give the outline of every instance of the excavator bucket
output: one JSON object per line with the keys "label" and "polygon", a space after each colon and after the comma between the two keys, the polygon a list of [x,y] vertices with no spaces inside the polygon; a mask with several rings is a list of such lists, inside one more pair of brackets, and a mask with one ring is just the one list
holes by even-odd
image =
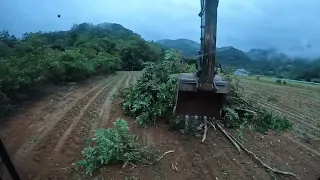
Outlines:
{"label": "excavator bucket", "polygon": [[218,91],[205,91],[197,89],[197,78],[195,74],[191,73],[181,73],[178,82],[178,90],[176,100],[176,104],[174,110],[174,116],[183,116],[187,115],[192,116],[202,116],[213,117],[216,119],[220,119],[221,115],[221,111],[225,100],[226,94],[229,90],[228,83],[224,81],[218,76],[215,77],[215,83],[218,88]]}

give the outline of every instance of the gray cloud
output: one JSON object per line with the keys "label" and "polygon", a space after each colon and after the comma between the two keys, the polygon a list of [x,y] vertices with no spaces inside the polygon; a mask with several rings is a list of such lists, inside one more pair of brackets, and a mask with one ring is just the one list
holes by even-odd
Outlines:
{"label": "gray cloud", "polygon": [[[0,5],[2,11],[0,11],[0,29],[7,29],[12,33],[19,36],[25,32],[35,31],[66,30],[70,28],[73,23],[91,22],[95,24],[105,22],[116,22],[140,34],[145,38],[151,40],[156,40],[166,38],[176,39],[179,38],[186,38],[199,41],[200,27],[200,19],[197,15],[200,9],[200,1],[194,0],[121,0],[114,1],[108,0],[36,0],[1,0]],[[320,55],[320,46],[319,48],[320,36],[318,32],[320,28],[319,13],[320,1],[315,0],[220,0],[218,20],[218,46],[227,46],[231,45],[246,51],[251,48],[276,48],[297,55]],[[62,18],[57,18],[57,14],[61,14]]]}

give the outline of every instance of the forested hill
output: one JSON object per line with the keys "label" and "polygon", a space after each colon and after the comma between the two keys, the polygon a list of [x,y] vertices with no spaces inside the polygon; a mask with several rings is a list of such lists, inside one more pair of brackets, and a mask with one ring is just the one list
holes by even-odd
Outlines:
{"label": "forested hill", "polygon": [[226,47],[217,48],[216,53],[217,62],[223,65],[223,66],[227,66],[239,68],[246,68],[250,66],[251,63],[252,65],[252,61],[248,55],[244,52],[240,50],[230,46]]}
{"label": "forested hill", "polygon": [[138,34],[131,31],[118,24],[106,23],[95,25],[89,23],[73,24],[70,30],[66,31],[43,32],[25,33],[21,38],[17,38],[4,29],[0,34],[0,102],[4,94],[14,98],[16,93],[24,93],[36,87],[34,85],[44,82],[53,82],[74,81],[88,77],[95,74],[104,73],[111,73],[117,70],[141,70],[143,67],[143,62],[150,61],[159,61],[163,59],[164,55],[164,50],[160,45],[146,41]]}

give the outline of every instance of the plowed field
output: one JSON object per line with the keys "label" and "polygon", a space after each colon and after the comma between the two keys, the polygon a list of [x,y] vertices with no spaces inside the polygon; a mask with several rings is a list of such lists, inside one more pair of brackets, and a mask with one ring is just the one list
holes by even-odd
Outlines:
{"label": "plowed field", "polygon": [[[116,100],[110,98],[120,88],[127,87],[136,82],[141,72],[118,72],[105,78],[94,79],[80,85],[74,85],[67,89],[57,91],[40,100],[23,105],[23,109],[3,121],[0,127],[0,135],[22,179],[26,180],[51,179],[112,179],[119,180],[131,178],[149,180],[160,179],[177,180],[191,179],[220,180],[224,179],[237,180],[261,179],[265,180],[274,179],[294,179],[286,176],[272,175],[250,156],[243,152],[239,153],[220,131],[210,128],[205,143],[201,143],[199,138],[183,135],[178,132],[171,132],[165,122],[160,122],[155,126],[144,128],[138,126],[133,119],[125,116]],[[300,179],[311,180],[317,180],[320,176],[320,144],[319,140],[320,134],[320,92],[312,89],[303,89],[296,87],[276,85],[244,79],[245,95],[257,97],[257,103],[275,112],[286,115],[294,124],[294,130],[290,132],[278,133],[271,131],[265,136],[250,130],[245,131],[243,142],[246,147],[252,151],[268,165],[286,171],[290,171],[298,175]],[[82,148],[86,146],[86,142],[92,137],[92,130],[103,127],[109,127],[118,118],[122,118],[128,121],[132,133],[138,135],[140,143],[152,145],[162,152],[172,150],[176,152],[166,155],[157,165],[147,166],[137,164],[136,168],[128,172],[120,172],[122,164],[111,165],[103,168],[97,172],[91,177],[87,177],[82,173],[74,171],[71,164],[80,158]],[[10,179],[4,165],[0,165],[0,177],[4,179]],[[172,163],[177,163],[178,171],[172,169]],[[232,135],[237,133],[231,130]]]}

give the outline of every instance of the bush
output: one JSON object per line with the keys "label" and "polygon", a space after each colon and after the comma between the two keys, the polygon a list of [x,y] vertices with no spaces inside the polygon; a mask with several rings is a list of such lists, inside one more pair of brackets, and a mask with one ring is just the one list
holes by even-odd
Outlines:
{"label": "bush", "polygon": [[256,76],[256,80],[260,80],[260,76]]}
{"label": "bush", "polygon": [[124,119],[119,119],[113,123],[114,127],[112,128],[96,130],[93,140],[92,145],[83,149],[82,151],[83,159],[76,162],[72,164],[78,170],[80,168],[84,168],[87,175],[92,175],[92,173],[103,165],[106,165],[112,163],[119,163],[138,162],[136,161],[144,162],[148,164],[152,164],[158,157],[156,152],[147,147],[141,147],[136,141],[136,137],[129,134],[128,129],[127,123]]}
{"label": "bush", "polygon": [[7,96],[5,94],[0,91],[0,117],[2,117],[6,115],[13,109],[13,104],[12,106],[9,98],[7,98]]}
{"label": "bush", "polygon": [[292,124],[287,118],[273,115],[271,112],[267,111],[263,111],[261,114],[260,118],[255,122],[255,129],[259,132],[263,133],[267,132],[268,129],[272,129],[278,131],[278,132],[283,131],[288,129],[292,129]]}
{"label": "bush", "polygon": [[58,62],[61,69],[63,69],[64,73],[64,80],[66,81],[83,79],[89,75],[93,74],[94,70],[94,67],[92,63],[85,56],[85,55],[80,53],[79,50],[68,50],[64,52],[60,55],[59,62]]}
{"label": "bush", "polygon": [[173,112],[172,111],[175,104],[175,100],[177,92],[177,83],[178,73],[192,71],[194,70],[192,66],[186,64],[181,62],[181,56],[176,52],[172,51],[168,51],[166,55],[166,61],[159,64],[151,63],[146,63],[141,77],[136,84],[126,89],[122,93],[123,99],[124,99],[121,105],[126,114],[128,114],[136,118],[137,122],[141,125],[145,125],[154,123],[157,120],[163,117],[166,117]]}
{"label": "bush", "polygon": [[276,83],[281,84],[281,80],[279,78],[278,80],[277,78]]}

